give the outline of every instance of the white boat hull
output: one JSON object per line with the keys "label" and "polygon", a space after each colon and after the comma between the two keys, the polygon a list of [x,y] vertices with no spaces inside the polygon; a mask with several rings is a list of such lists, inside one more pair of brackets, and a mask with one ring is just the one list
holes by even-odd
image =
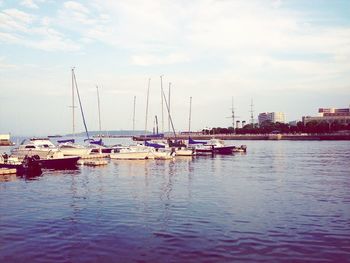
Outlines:
{"label": "white boat hull", "polygon": [[91,149],[83,148],[60,148],[60,149],[64,156],[77,156],[82,157],[90,154],[91,153]]}
{"label": "white boat hull", "polygon": [[191,149],[176,149],[175,152],[176,156],[191,156],[195,155],[194,151]]}

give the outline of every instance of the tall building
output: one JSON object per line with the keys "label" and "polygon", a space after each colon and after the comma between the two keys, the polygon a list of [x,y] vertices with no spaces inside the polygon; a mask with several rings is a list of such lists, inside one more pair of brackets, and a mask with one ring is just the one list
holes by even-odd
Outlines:
{"label": "tall building", "polygon": [[259,125],[265,121],[270,121],[274,123],[278,122],[283,123],[285,123],[285,114],[282,112],[267,112],[263,113],[260,113],[258,116]]}
{"label": "tall building", "polygon": [[303,117],[303,121],[304,125],[312,121],[321,122],[325,122],[330,123],[337,122],[341,124],[350,124],[350,108],[319,108],[318,112],[318,116],[305,116]]}

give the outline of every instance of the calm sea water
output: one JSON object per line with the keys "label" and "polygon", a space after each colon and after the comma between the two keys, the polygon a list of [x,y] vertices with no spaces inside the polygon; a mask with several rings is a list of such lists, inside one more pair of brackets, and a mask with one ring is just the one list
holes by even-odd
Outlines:
{"label": "calm sea water", "polygon": [[2,177],[0,184],[0,262],[242,262],[350,262],[350,141],[333,142],[247,141],[238,141],[230,143],[248,145],[248,153],[229,156],[178,158],[174,161],[112,161],[106,166],[97,168],[81,167],[72,171],[46,171],[37,178]]}

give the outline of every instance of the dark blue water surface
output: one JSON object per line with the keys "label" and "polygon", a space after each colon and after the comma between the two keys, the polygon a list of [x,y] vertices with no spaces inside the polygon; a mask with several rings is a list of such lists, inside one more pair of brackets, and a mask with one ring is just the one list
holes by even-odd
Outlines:
{"label": "dark blue water surface", "polygon": [[72,171],[44,171],[42,175],[35,178],[8,177],[1,176],[0,189],[0,262],[242,262],[343,262],[350,261],[350,141],[333,142],[249,141],[230,142],[248,145],[248,153],[229,156],[177,158],[173,161],[111,161],[107,166],[95,168],[84,166]]}

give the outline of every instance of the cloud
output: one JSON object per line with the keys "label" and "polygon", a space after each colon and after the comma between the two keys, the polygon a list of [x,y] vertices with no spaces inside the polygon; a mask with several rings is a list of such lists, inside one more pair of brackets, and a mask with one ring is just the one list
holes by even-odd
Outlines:
{"label": "cloud", "polygon": [[34,18],[34,16],[28,13],[21,11],[17,9],[6,9],[0,12],[0,29],[7,31],[20,32],[27,32],[28,30],[28,25],[29,25],[33,22]]}
{"label": "cloud", "polygon": [[80,46],[68,38],[62,33],[50,27],[50,19],[46,17],[40,19],[36,16],[16,9],[6,9],[0,12],[0,42],[21,45],[37,49],[48,51],[75,51],[80,49]]}
{"label": "cloud", "polygon": [[85,6],[78,2],[72,1],[68,1],[64,3],[64,8],[68,10],[75,11],[73,12],[78,12],[88,14],[89,12],[88,8],[85,7]]}
{"label": "cloud", "polygon": [[24,6],[28,8],[38,9],[38,5],[36,4],[35,3],[33,0],[22,0],[20,3],[20,5]]}
{"label": "cloud", "polygon": [[179,53],[174,53],[164,56],[159,56],[151,54],[133,55],[131,58],[131,63],[135,65],[143,66],[158,65],[165,65],[181,63],[189,62],[190,60],[189,56]]}

